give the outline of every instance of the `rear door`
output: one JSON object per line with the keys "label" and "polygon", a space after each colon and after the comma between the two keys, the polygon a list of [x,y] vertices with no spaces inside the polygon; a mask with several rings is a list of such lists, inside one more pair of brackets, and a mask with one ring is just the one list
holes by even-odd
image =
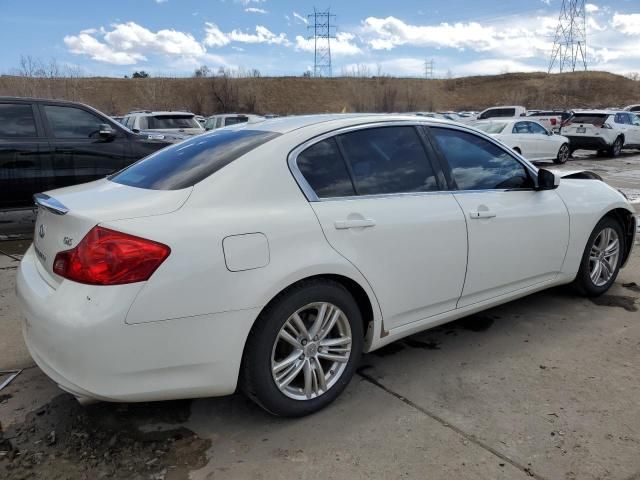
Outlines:
{"label": "rear door", "polygon": [[38,110],[33,104],[24,102],[1,102],[0,107],[0,209],[29,207],[33,205],[32,195],[36,193],[51,188],[50,181],[52,177],[52,165],[49,145],[38,115]]}
{"label": "rear door", "polygon": [[531,122],[525,121],[521,121],[514,124],[512,133],[520,146],[522,155],[527,159],[534,160],[540,156],[536,139],[531,130]]}
{"label": "rear door", "polygon": [[435,145],[449,169],[453,185],[457,190],[454,196],[459,203],[466,217],[468,228],[468,261],[465,284],[457,307],[463,307],[515,292],[521,289],[553,280],[561,270],[569,239],[569,219],[566,207],[555,191],[535,191],[531,170],[501,147],[485,138],[470,132],[451,128],[429,127]]}
{"label": "rear door", "polygon": [[529,126],[532,139],[535,144],[536,154],[536,158],[543,159],[556,158],[559,147],[550,135],[548,130],[540,124],[536,122],[529,122]]}
{"label": "rear door", "polygon": [[624,115],[626,115],[629,123],[627,144],[631,144],[635,146],[640,146],[640,118],[636,114],[632,113],[628,113]]}
{"label": "rear door", "polygon": [[111,123],[91,112],[77,106],[44,104],[40,106],[53,149],[54,181],[56,188],[87,182],[104,177],[124,167],[129,154],[130,147],[129,140],[123,131],[114,126],[116,136],[104,138],[99,135],[100,124]]}
{"label": "rear door", "polygon": [[334,249],[352,263],[367,279],[379,300],[386,329],[391,329],[454,309],[463,286],[466,264],[467,245],[465,219],[452,193],[441,190],[436,165],[432,164],[433,152],[424,146],[422,133],[411,125],[362,128],[322,139],[304,149],[297,157],[296,167],[313,195],[311,205],[317,216],[327,239]]}

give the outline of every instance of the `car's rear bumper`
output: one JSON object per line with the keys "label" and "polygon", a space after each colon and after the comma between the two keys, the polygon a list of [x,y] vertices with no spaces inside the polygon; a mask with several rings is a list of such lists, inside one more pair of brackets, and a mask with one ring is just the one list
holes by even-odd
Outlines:
{"label": "car's rear bumper", "polygon": [[600,150],[605,149],[610,147],[605,138],[600,137],[580,136],[575,136],[563,135],[569,139],[571,149],[575,150],[579,149],[594,150]]}
{"label": "car's rear bumper", "polygon": [[18,271],[16,291],[24,312],[23,332],[26,344],[34,360],[44,372],[65,390],[83,399],[95,399],[111,401],[144,401],[224,395],[235,391],[245,339],[258,312],[253,309],[131,325],[124,323],[128,309],[144,284],[135,284],[107,287],[90,286],[64,281],[54,289],[41,277],[36,268],[36,259],[32,247],[25,254]]}

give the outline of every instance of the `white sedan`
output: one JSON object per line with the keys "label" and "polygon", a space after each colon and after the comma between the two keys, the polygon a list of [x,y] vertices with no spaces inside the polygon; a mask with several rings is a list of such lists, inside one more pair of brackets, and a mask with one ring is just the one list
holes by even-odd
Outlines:
{"label": "white sedan", "polygon": [[531,161],[546,160],[551,160],[555,163],[560,164],[566,163],[570,156],[570,142],[568,138],[553,133],[536,121],[520,119],[493,119],[495,120],[479,121],[471,123],[472,126],[494,137],[526,158]]}
{"label": "white sedan", "polygon": [[606,293],[630,255],[635,233],[634,211],[623,195],[586,171],[561,178],[548,170],[538,169],[492,137],[465,126],[428,118],[390,115],[322,115],[283,118],[217,130],[161,150],[106,179],[36,195],[38,210],[34,241],[21,262],[17,278],[17,293],[24,311],[24,337],[34,360],[60,387],[84,401],[145,401],[233,394],[238,386],[267,411],[284,416],[303,416],[326,406],[342,392],[355,372],[362,352],[369,352],[414,333],[553,286],[573,282],[587,296]]}

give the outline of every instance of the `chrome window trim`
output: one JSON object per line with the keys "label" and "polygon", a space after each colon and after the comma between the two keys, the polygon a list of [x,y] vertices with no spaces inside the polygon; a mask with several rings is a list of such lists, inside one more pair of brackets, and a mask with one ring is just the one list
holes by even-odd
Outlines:
{"label": "chrome window trim", "polygon": [[459,124],[429,121],[427,116],[424,121],[402,120],[388,120],[374,121],[335,129],[316,136],[300,144],[291,151],[287,158],[288,167],[303,193],[309,202],[313,202],[381,198],[412,195],[456,194],[519,191],[534,191],[536,188],[516,189],[457,190],[441,190],[425,192],[406,192],[382,194],[319,198],[307,181],[297,165],[297,157],[306,149],[326,139],[342,134],[365,129],[392,126],[433,127],[457,130],[477,135],[498,147],[517,161],[532,175],[533,179],[537,178],[537,169],[523,157],[519,155],[494,138],[477,129]]}

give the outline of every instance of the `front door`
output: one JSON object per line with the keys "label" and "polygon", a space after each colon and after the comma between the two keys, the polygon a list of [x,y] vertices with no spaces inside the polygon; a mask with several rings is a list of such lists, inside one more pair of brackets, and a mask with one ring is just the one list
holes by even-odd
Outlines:
{"label": "front door", "polygon": [[334,249],[354,265],[369,282],[381,306],[385,329],[390,329],[455,309],[463,285],[466,266],[467,246],[465,218],[452,192],[442,192],[429,155],[430,150],[415,127],[407,125],[366,128],[330,137],[309,147],[297,157],[297,166],[319,199],[311,203],[327,239]]}
{"label": "front door", "polygon": [[43,117],[47,123],[51,146],[53,146],[56,188],[87,182],[101,178],[121,169],[125,166],[130,147],[128,138],[119,129],[115,131],[115,136],[104,138],[99,135],[100,125],[106,121],[86,110],[72,106],[50,105],[42,105]]}
{"label": "front door", "polygon": [[554,279],[561,270],[569,239],[569,221],[567,209],[555,191],[535,191],[531,170],[505,150],[494,143],[471,132],[445,128],[429,128],[437,148],[446,161],[457,190],[454,196],[459,203],[467,220],[469,249],[466,279],[458,307],[463,307],[487,300]]}

